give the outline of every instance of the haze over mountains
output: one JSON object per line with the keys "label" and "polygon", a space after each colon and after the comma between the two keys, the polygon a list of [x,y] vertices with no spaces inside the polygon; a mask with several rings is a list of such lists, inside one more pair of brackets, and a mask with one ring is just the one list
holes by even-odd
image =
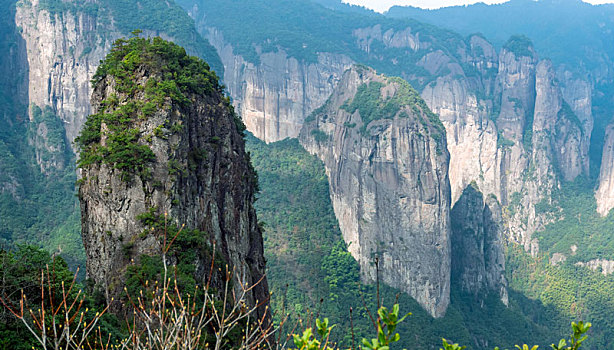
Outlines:
{"label": "haze over mountains", "polygon": [[[404,347],[435,348],[442,336],[481,350],[525,341],[547,345],[555,341],[572,320],[585,319],[595,324],[587,348],[600,350],[614,345],[614,236],[614,127],[610,125],[614,111],[614,5],[593,6],[579,1],[515,0],[499,5],[477,5],[430,10],[395,6],[383,15],[334,0],[175,0],[7,1],[2,2],[2,43],[8,53],[0,58],[6,78],[0,86],[2,129],[0,133],[0,234],[5,242],[41,242],[46,249],[63,253],[74,266],[89,258],[88,277],[112,285],[106,295],[120,294],[122,283],[91,267],[121,262],[113,271],[118,271],[134,257],[152,250],[139,225],[124,236],[112,230],[131,227],[141,207],[134,205],[143,196],[156,209],[168,205],[173,216],[224,241],[223,256],[253,263],[250,280],[259,279],[266,256],[268,283],[273,292],[272,307],[300,312],[317,307],[342,329],[334,338],[345,343],[352,340],[347,311],[379,293],[372,283],[378,281],[388,304],[399,292],[401,304],[415,314],[401,328]],[[210,63],[231,98],[200,99],[197,110],[178,110],[186,125],[168,111],[168,122],[136,124],[139,145],[151,146],[158,160],[170,152],[176,157],[150,178],[140,173],[137,185],[122,184],[123,173],[102,166],[82,188],[82,213],[73,194],[77,138],[88,115],[104,109],[115,93],[113,82],[95,92],[89,83],[114,40],[136,29],[174,41]],[[250,134],[246,145],[261,182],[255,207],[262,226],[251,209],[252,191],[241,191],[253,181],[240,138],[227,105],[231,102]],[[367,313],[356,314],[356,334],[367,335],[369,326]],[[251,243],[243,244],[229,233],[234,221]],[[87,234],[85,255],[80,244],[79,218]],[[260,230],[264,226],[264,255],[258,250]],[[150,75],[138,73],[143,90]],[[130,254],[118,247],[131,239]],[[208,123],[193,122],[204,112]],[[200,222],[195,215],[202,212],[206,219]]]}

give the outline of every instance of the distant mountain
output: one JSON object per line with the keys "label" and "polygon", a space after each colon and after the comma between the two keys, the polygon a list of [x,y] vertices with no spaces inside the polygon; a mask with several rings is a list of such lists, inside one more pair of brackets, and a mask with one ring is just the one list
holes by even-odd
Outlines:
{"label": "distant mountain", "polygon": [[513,0],[501,4],[487,5],[482,3],[466,6],[455,6],[432,10],[410,7],[393,6],[385,15],[394,18],[412,18],[456,31],[464,35],[480,32],[496,46],[502,46],[512,34],[523,34],[531,38],[537,50],[545,58],[551,58],[555,64],[580,64],[583,69],[591,70],[597,68],[604,60],[614,58],[614,31],[614,5],[602,5],[596,6],[577,0]]}
{"label": "distant mountain", "polygon": [[590,153],[591,161],[591,177],[596,179],[601,165],[606,127],[614,114],[614,101],[613,97],[614,85],[614,4],[593,5],[577,0],[512,0],[502,4],[488,5],[481,3],[468,6],[458,6],[429,10],[412,7],[393,6],[385,15],[392,18],[411,18],[454,30],[464,35],[480,32],[497,46],[502,46],[511,35],[522,34],[531,38],[537,51],[545,58],[550,58],[554,64],[578,75],[592,83],[593,114],[595,119],[595,131],[592,136]]}

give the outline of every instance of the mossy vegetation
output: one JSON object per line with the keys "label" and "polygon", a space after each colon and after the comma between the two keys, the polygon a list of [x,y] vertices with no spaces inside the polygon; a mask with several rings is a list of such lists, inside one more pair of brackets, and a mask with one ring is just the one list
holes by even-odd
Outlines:
{"label": "mossy vegetation", "polygon": [[[136,36],[129,39],[120,39],[115,42],[111,52],[101,64],[91,82],[95,89],[101,89],[103,84],[113,84],[115,92],[101,102],[98,112],[88,118],[80,135],[75,141],[80,150],[79,166],[84,167],[102,163],[109,164],[122,173],[124,179],[143,171],[147,165],[155,160],[155,156],[143,138],[138,125],[159,110],[175,107],[180,108],[185,107],[190,103],[192,95],[204,95],[223,92],[216,75],[204,61],[188,55],[184,49],[173,43],[159,38],[147,39],[138,37],[139,32],[135,32]],[[162,132],[155,133],[155,137],[163,137]],[[105,145],[101,144],[104,131]],[[181,130],[181,125],[172,130]],[[139,82],[146,78],[145,84]]]}
{"label": "mossy vegetation", "polygon": [[558,117],[560,118],[564,118],[568,120],[573,124],[580,130],[583,135],[584,132],[584,128],[582,124],[582,123],[578,117],[574,112],[569,104],[564,100],[563,99],[561,108],[558,113]]}
{"label": "mossy vegetation", "polygon": [[[441,138],[445,135],[445,129],[438,116],[430,110],[417,91],[406,81],[401,78],[395,77],[386,78],[386,83],[376,81],[372,81],[360,85],[354,97],[343,104],[340,108],[352,114],[358,111],[363,123],[360,130],[362,134],[366,133],[368,126],[372,121],[384,119],[392,119],[398,116],[402,118],[406,118],[410,116],[402,109],[406,107],[410,109],[420,120],[424,127],[433,131],[433,135],[437,142],[442,142]],[[382,89],[389,84],[394,84],[395,88],[393,95],[384,97],[382,94]],[[424,120],[425,115],[428,121]]]}
{"label": "mossy vegetation", "polygon": [[518,57],[533,57],[533,45],[531,40],[527,36],[523,35],[512,35],[503,47],[507,50],[511,52]]}
{"label": "mossy vegetation", "polygon": [[[146,228],[139,237],[143,239],[152,235],[158,239],[162,248],[165,244],[170,248],[166,254],[167,262],[173,262],[174,270],[173,274],[176,276],[179,289],[184,293],[197,297],[202,291],[203,283],[207,282],[208,276],[203,280],[196,276],[196,266],[195,262],[199,261],[205,266],[215,265],[214,276],[220,282],[226,262],[218,251],[213,252],[213,247],[210,241],[210,235],[206,232],[195,229],[190,229],[177,225],[176,220],[166,215],[160,214],[158,208],[151,208],[135,218]],[[147,283],[158,282],[163,275],[163,264],[161,255],[154,256],[146,255],[137,256],[134,263],[128,266],[126,272],[126,294],[132,296],[138,295]]]}

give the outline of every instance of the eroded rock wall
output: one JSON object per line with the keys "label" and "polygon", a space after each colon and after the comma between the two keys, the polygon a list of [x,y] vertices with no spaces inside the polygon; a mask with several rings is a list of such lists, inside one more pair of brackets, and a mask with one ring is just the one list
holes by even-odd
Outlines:
{"label": "eroded rock wall", "polygon": [[385,84],[380,93],[394,95],[399,86],[369,69],[356,67],[346,73],[324,109],[314,115],[315,119],[307,124],[301,133],[300,140],[305,148],[323,160],[329,177],[332,202],[345,240],[349,245],[348,249],[360,264],[363,277],[368,281],[374,281],[376,277],[375,258],[378,257],[380,279],[385,283],[406,292],[413,297],[434,317],[443,316],[449,303],[450,283],[450,229],[449,224],[450,190],[447,170],[449,159],[442,126],[427,118],[427,112],[406,103],[393,118],[364,122],[359,111],[352,113],[340,108],[346,101],[353,99],[359,87],[375,82]]}
{"label": "eroded rock wall", "polygon": [[[188,103],[180,103],[169,98],[149,116],[133,117],[127,127],[138,135],[134,142],[151,150],[154,156],[144,169],[119,170],[112,164],[99,161],[82,166],[83,179],[79,189],[81,205],[82,234],[87,256],[87,274],[105,294],[109,303],[112,297],[120,301],[128,267],[139,262],[140,255],[160,255],[164,232],[153,230],[141,216],[148,213],[157,216],[168,214],[169,225],[185,226],[185,230],[197,230],[196,235],[184,249],[194,251],[194,260],[188,262],[193,268],[197,284],[204,285],[208,276],[214,249],[219,252],[234,273],[235,288],[256,286],[249,292],[248,298],[252,305],[257,301],[266,303],[269,297],[266,279],[262,237],[253,205],[256,182],[256,177],[245,151],[241,125],[219,88],[212,92],[187,94]],[[107,75],[97,84],[92,97],[93,112],[119,112],[125,103],[138,103],[147,99],[143,88],[133,96],[120,89],[115,76]],[[134,80],[139,87],[145,87],[150,80],[159,81],[164,76],[156,72],[156,67],[141,65],[134,68]],[[100,138],[93,147],[106,147],[110,141],[110,128],[104,121],[100,126]],[[114,107],[109,107],[109,100],[123,101]]]}
{"label": "eroded rock wall", "polygon": [[352,65],[353,61],[344,55],[325,53],[318,54],[317,62],[307,62],[289,56],[282,50],[260,54],[258,63],[253,63],[234,53],[232,45],[224,41],[223,33],[215,29],[207,28],[207,38],[217,49],[225,68],[224,81],[230,94],[233,98],[235,107],[250,131],[257,137],[267,142],[273,142],[285,139],[298,137],[305,118],[312,112],[323,104],[336,86],[344,71]]}
{"label": "eroded rock wall", "polygon": [[452,258],[451,263],[452,281],[457,283],[463,290],[472,294],[477,297],[492,292],[498,293],[503,303],[507,305],[509,300],[505,275],[505,267],[503,221],[501,214],[501,208],[496,198],[491,195],[485,199],[475,183],[465,189],[451,211],[451,232]]}
{"label": "eroded rock wall", "polygon": [[36,0],[18,4],[15,21],[22,30],[22,35],[26,45],[29,88],[28,95],[29,103],[44,108],[49,105],[65,125],[67,141],[72,142],[80,130],[86,117],[91,111],[90,102],[91,90],[90,81],[100,61],[109,50],[114,39],[120,36],[112,27],[99,25],[96,16],[81,12],[50,12]]}

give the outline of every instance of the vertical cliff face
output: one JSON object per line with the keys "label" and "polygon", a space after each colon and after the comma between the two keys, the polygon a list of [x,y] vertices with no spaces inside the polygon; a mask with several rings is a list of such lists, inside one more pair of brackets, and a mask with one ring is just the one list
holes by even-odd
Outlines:
{"label": "vertical cliff face", "polygon": [[301,133],[300,140],[306,149],[323,160],[329,176],[332,201],[344,238],[349,245],[348,249],[359,262],[365,280],[375,281],[377,272],[373,261],[378,256],[380,279],[385,283],[408,293],[436,318],[443,315],[449,303],[450,281],[450,258],[449,223],[450,189],[447,171],[449,158],[445,140],[445,132],[438,119],[426,106],[414,90],[402,80],[386,78],[365,67],[354,67],[344,75],[338,87],[323,108],[313,115],[313,120],[307,123]]}
{"label": "vertical cliff face", "polygon": [[118,36],[112,27],[104,26],[105,36],[99,35],[101,28],[95,15],[79,11],[74,12],[70,11],[61,12],[51,11],[37,0],[19,3],[15,19],[16,23],[22,30],[22,35],[26,44],[29,88],[28,92],[29,102],[43,109],[48,105],[65,124],[66,138],[71,142],[76,137],[84,122],[84,117],[91,113],[89,100],[91,93],[89,81],[93,75],[98,64],[110,47],[111,42],[104,37],[112,39]]}
{"label": "vertical cliff face", "polygon": [[490,196],[485,200],[476,185],[472,184],[465,189],[451,211],[451,228],[452,259],[451,261],[452,281],[457,283],[462,289],[476,296],[494,292],[499,294],[502,301],[507,305],[509,300],[505,275],[505,259],[503,245],[503,222],[500,205],[494,196]]}
{"label": "vertical cliff face", "polygon": [[[439,77],[423,89],[421,95],[430,108],[439,116],[446,129],[447,141],[450,152],[450,178],[452,193],[452,204],[457,201],[465,187],[473,181],[479,181],[480,186],[488,193],[492,193],[501,196],[501,169],[500,165],[502,153],[499,147],[497,127],[490,113],[493,109],[493,100],[478,98],[475,89],[479,88],[492,94],[494,83],[498,67],[498,57],[493,47],[481,37],[476,36],[470,39],[471,46],[465,57],[466,61],[474,67],[482,72],[481,77],[468,77],[463,74],[447,75]],[[452,62],[447,65],[459,65]]]}
{"label": "vertical cliff face", "polygon": [[[215,76],[204,62],[187,56],[182,48],[158,38],[151,41],[144,39],[130,39],[126,44],[119,43],[98,71],[92,101],[94,111],[77,141],[81,149],[80,165],[83,172],[83,179],[79,189],[82,219],[82,234],[88,260],[87,273],[106,294],[107,299],[120,296],[129,266],[138,263],[141,255],[160,255],[163,233],[159,228],[150,230],[167,212],[170,225],[185,225],[184,232],[190,235],[186,246],[180,249],[194,252],[191,263],[197,283],[203,283],[208,273],[213,246],[236,271],[235,278],[250,287],[264,277],[263,241],[253,206],[256,178],[244,148],[242,125],[224,96]],[[266,301],[269,295],[265,278],[251,292],[250,301]],[[173,75],[182,76],[180,80],[168,80]]]}
{"label": "vertical cliff face", "polygon": [[351,66],[352,62],[347,56],[335,54],[323,53],[318,55],[317,62],[308,62],[288,56],[283,49],[275,52],[261,53],[257,63],[253,63],[234,53],[232,45],[224,41],[223,33],[215,29],[207,28],[207,38],[217,49],[225,68],[224,80],[230,94],[234,99],[235,108],[242,117],[248,129],[257,137],[267,142],[273,142],[285,139],[298,137],[305,118],[314,110],[323,104],[336,86],[344,71]]}
{"label": "vertical cliff face", "polygon": [[[66,143],[70,146],[82,127],[86,116],[91,113],[90,100],[91,92],[90,80],[114,40],[136,29],[142,29],[146,34],[157,35],[174,40],[187,47],[190,53],[214,61],[217,67],[219,58],[213,52],[209,53],[206,41],[199,37],[190,19],[177,5],[162,1],[151,1],[144,6],[138,2],[120,5],[116,2],[105,0],[90,0],[84,1],[64,0],[51,3],[47,1],[32,0],[18,2],[14,20],[25,43],[26,54],[22,63],[27,72],[28,104],[36,106],[43,110],[49,109],[64,126]],[[46,133],[47,122],[37,123],[37,127],[32,135],[39,139],[33,141],[39,161],[52,153]],[[56,168],[61,162],[57,160],[50,162],[40,162],[41,170],[46,173]],[[163,14],[157,14],[156,21],[150,20],[151,15],[150,11],[168,12],[168,18]],[[35,122],[34,113],[30,111],[30,119]]]}
{"label": "vertical cliff face", "polygon": [[[554,67],[547,61],[539,59],[529,39],[513,36],[500,52],[481,36],[475,35],[463,40],[450,33],[434,32],[419,23],[387,26],[382,23],[365,26],[345,23],[347,33],[339,34],[337,43],[352,60],[367,62],[383,72],[393,72],[420,88],[422,96],[432,111],[439,115],[445,127],[450,155],[450,175],[452,204],[456,202],[466,186],[475,181],[486,194],[493,194],[510,211],[505,220],[509,237],[536,253],[537,244],[532,235],[550,219],[535,214],[534,206],[548,196],[560,181],[571,181],[588,172],[588,151],[592,126],[590,87],[587,82],[561,69],[556,80]],[[222,14],[216,7],[192,1],[183,1],[199,25],[221,53],[226,69],[225,77],[235,104],[245,118],[248,128],[265,141],[274,141],[295,134],[275,131],[274,138],[267,130],[298,129],[309,113],[325,100],[337,81],[340,73],[351,60],[320,49],[318,62],[309,66],[334,78],[324,89],[321,83],[325,79],[314,79],[288,72],[307,70],[304,62],[286,54],[300,49],[277,44],[277,50],[263,49],[278,42],[273,28],[270,38],[260,32],[267,29],[256,25],[259,32],[254,42],[226,42],[224,36],[239,40],[228,23],[211,18]],[[254,46],[257,59],[250,57],[251,63],[232,51],[233,47],[245,49],[246,45]],[[305,103],[301,94],[291,93],[291,86],[310,92],[312,103]],[[322,46],[330,50],[331,38],[324,36]],[[305,37],[303,47],[316,43]],[[337,22],[346,20],[340,14]],[[234,7],[224,4],[226,10]]]}
{"label": "vertical cliff face", "polygon": [[[585,105],[590,99],[590,89],[582,89],[572,92],[570,86],[583,87],[582,81],[568,79],[568,88],[562,88],[557,81],[554,69],[548,60],[539,61],[530,44],[513,38],[497,57],[492,46],[478,36],[469,39],[470,46],[463,60],[481,72],[478,76],[459,74],[442,76],[424,88],[422,95],[431,109],[440,115],[447,132],[448,145],[451,154],[450,173],[453,204],[459,198],[464,188],[475,181],[485,194],[493,194],[507,207],[506,224],[509,238],[525,246],[526,250],[536,253],[539,245],[531,235],[549,221],[548,217],[536,214],[535,205],[543,200],[549,200],[552,189],[558,186],[559,181],[570,181],[583,174],[588,174],[588,150],[592,118]],[[573,108],[563,99],[564,91],[572,100]],[[575,111],[582,114],[581,121]]]}
{"label": "vertical cliff face", "polygon": [[606,130],[606,137],[604,145],[598,188],[595,195],[597,203],[598,212],[603,216],[607,215],[614,206],[614,124],[610,124]]}

